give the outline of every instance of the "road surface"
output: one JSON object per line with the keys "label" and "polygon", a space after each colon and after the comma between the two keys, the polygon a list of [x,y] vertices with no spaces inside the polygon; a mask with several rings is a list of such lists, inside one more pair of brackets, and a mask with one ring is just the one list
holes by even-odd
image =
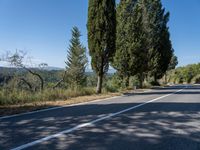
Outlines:
{"label": "road surface", "polygon": [[130,94],[107,100],[97,101],[84,104],[42,111],[29,114],[24,114],[16,116],[4,118],[0,118],[0,150],[9,149],[19,150],[24,149],[33,150],[48,149],[91,150],[175,150],[200,150],[200,86],[187,85],[189,86],[181,85],[183,86],[175,86],[149,91],[144,93]]}

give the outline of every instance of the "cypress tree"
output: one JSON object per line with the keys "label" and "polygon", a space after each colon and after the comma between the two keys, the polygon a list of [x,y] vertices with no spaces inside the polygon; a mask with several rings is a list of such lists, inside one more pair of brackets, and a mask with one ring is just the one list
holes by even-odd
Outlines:
{"label": "cypress tree", "polygon": [[132,45],[131,53],[131,64],[133,72],[132,76],[133,75],[135,75],[138,77],[140,85],[138,85],[142,88],[143,87],[143,83],[148,70],[148,38],[147,40],[145,29],[146,27],[143,19],[144,15],[142,9],[141,3],[139,2],[137,2],[134,8],[133,14],[132,33],[132,37],[131,35],[132,40],[130,44]]}
{"label": "cypress tree", "polygon": [[91,58],[91,62],[92,68],[95,72],[96,73],[98,78],[97,85],[97,93],[101,93],[103,78],[104,74],[108,71],[109,66],[109,62],[112,58],[114,53],[115,53],[115,44],[116,24],[116,15],[115,4],[115,0],[89,0],[88,17],[88,21],[87,25],[88,31],[88,41],[89,51]]}
{"label": "cypress tree", "polygon": [[126,86],[128,86],[128,80],[130,76],[138,75],[140,82],[141,87],[144,79],[144,75],[147,69],[148,65],[147,60],[147,56],[146,39],[144,30],[143,19],[143,13],[140,4],[135,0],[121,0],[117,9],[117,26],[116,47],[116,51],[113,63],[112,63],[114,68],[118,71],[125,80],[126,82]]}
{"label": "cypress tree", "polygon": [[168,70],[172,70],[175,69],[178,64],[178,59],[176,55],[175,56],[174,51],[173,49],[173,54],[169,65],[168,68]]}
{"label": "cypress tree", "polygon": [[70,41],[70,45],[68,50],[68,54],[66,64],[66,79],[71,88],[80,87],[78,86],[83,86],[86,80],[85,69],[86,69],[87,61],[86,52],[86,48],[81,44],[80,39],[81,34],[78,28],[77,27],[73,27],[72,32],[72,37]]}
{"label": "cypress tree", "polygon": [[130,47],[130,43],[128,40],[130,27],[131,22],[130,21],[132,13],[131,14],[134,4],[132,0],[121,0],[117,8],[117,13],[116,18],[117,22],[116,33],[116,52],[113,60],[112,65],[118,72],[118,75],[124,80],[124,84],[126,88],[129,84],[129,78],[131,75],[131,70],[129,60],[130,62],[130,56],[129,51]]}
{"label": "cypress tree", "polygon": [[147,45],[148,53],[148,60],[149,64],[148,65],[149,75],[154,77],[155,81],[163,76],[167,70],[172,56],[172,47],[170,39],[170,34],[167,25],[169,19],[169,15],[168,11],[166,14],[164,7],[163,9],[162,4],[160,0],[140,0],[142,5],[141,4],[143,11],[143,22],[145,26],[146,34],[148,46]]}

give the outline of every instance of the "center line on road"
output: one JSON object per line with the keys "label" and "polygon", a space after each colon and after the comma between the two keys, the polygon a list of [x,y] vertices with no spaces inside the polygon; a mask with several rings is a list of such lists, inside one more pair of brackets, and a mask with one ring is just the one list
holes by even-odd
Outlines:
{"label": "center line on road", "polygon": [[145,105],[159,100],[172,95],[180,92],[184,90],[185,89],[181,89],[177,91],[170,94],[165,95],[148,101],[138,105],[122,110],[121,111],[106,115],[105,117],[102,117],[98,119],[96,119],[90,122],[81,124],[74,127],[70,129],[65,130],[56,134],[51,135],[34,141],[20,146],[12,149],[10,150],[20,150],[31,147],[33,146],[41,143],[52,139],[55,138],[63,136],[65,134],[67,134],[79,129],[90,126],[96,123],[113,117],[118,115],[129,111],[140,107]]}

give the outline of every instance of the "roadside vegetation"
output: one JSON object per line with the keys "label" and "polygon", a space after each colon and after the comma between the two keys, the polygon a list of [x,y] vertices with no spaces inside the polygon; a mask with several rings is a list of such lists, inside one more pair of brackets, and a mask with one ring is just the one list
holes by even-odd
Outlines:
{"label": "roadside vegetation", "polygon": [[167,82],[170,83],[180,84],[184,83],[189,84],[200,84],[200,63],[196,64],[191,64],[184,67],[179,67],[175,69],[168,72],[167,73]]}
{"label": "roadside vegetation", "polygon": [[[27,63],[28,55],[24,52],[17,49],[15,53],[7,52],[0,60],[8,62],[13,68],[0,68],[0,105],[9,105],[62,100],[67,100],[74,97],[104,93],[120,92],[134,87],[143,88],[147,88],[153,85],[160,85],[159,80],[168,76],[170,82],[173,74],[178,74],[180,69],[174,70],[178,62],[173,50],[169,32],[168,23],[170,16],[169,12],[165,11],[160,0],[121,0],[117,6],[114,0],[89,0],[88,17],[87,30],[88,28],[88,50],[91,57],[91,62],[88,60],[87,49],[80,40],[81,33],[77,27],[73,27],[71,40],[67,52],[67,59],[62,61],[66,64],[65,70],[48,70],[48,64],[42,63],[36,67],[31,67],[31,63]],[[108,73],[109,67],[115,68],[116,73]],[[90,62],[93,72],[87,72],[86,70]],[[191,80],[199,80],[198,72]]]}

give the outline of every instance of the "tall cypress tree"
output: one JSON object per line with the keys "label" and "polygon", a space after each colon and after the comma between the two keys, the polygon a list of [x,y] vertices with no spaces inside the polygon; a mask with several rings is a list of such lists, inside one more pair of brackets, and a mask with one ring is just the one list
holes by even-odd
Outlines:
{"label": "tall cypress tree", "polygon": [[133,75],[135,75],[138,77],[140,85],[138,85],[142,88],[145,77],[147,73],[148,67],[148,39],[146,36],[145,27],[146,29],[145,23],[143,19],[144,15],[142,10],[141,3],[137,2],[134,8],[133,15],[132,32],[132,37],[131,35],[132,40],[130,44],[131,44],[132,48],[130,52],[131,56],[131,64],[133,72],[132,76]]}
{"label": "tall cypress tree", "polygon": [[121,1],[117,9],[117,24],[116,51],[113,63],[113,67],[117,70],[126,81],[126,86],[128,86],[128,80],[130,76],[138,75],[140,82],[140,86],[142,86],[142,83],[144,79],[144,75],[146,71],[148,66],[147,61],[147,55],[146,40],[143,23],[143,16],[141,7],[139,3],[135,0],[121,0]]}
{"label": "tall cypress tree", "polygon": [[87,25],[88,31],[88,40],[89,52],[92,59],[91,62],[92,68],[96,73],[98,78],[97,87],[97,93],[101,93],[103,78],[104,74],[108,71],[109,66],[109,62],[112,58],[112,57],[115,52],[115,44],[116,24],[116,15],[115,4],[115,0],[89,0],[88,17],[88,21]]}
{"label": "tall cypress tree", "polygon": [[167,25],[169,19],[169,15],[168,11],[166,14],[164,7],[163,9],[162,4],[160,0],[139,0],[141,4],[143,12],[143,22],[145,26],[146,37],[148,42],[147,46],[148,50],[148,63],[149,61],[148,68],[150,76],[153,76],[155,81],[163,76],[167,69],[171,59],[172,55],[172,46],[171,44],[169,31]]}
{"label": "tall cypress tree", "polygon": [[131,75],[131,71],[130,64],[129,62],[131,58],[129,52],[130,47],[130,43],[128,39],[130,31],[132,18],[132,10],[134,6],[134,4],[133,0],[121,0],[118,6],[117,7],[117,13],[116,18],[117,22],[116,33],[116,52],[113,59],[112,66],[118,71],[118,75],[123,79],[126,87],[128,86],[129,82],[129,78]]}
{"label": "tall cypress tree", "polygon": [[175,69],[178,64],[178,59],[176,55],[174,53],[174,49],[173,52],[172,57],[170,63],[168,67],[168,70],[172,70]]}
{"label": "tall cypress tree", "polygon": [[85,69],[86,69],[87,61],[86,52],[86,48],[81,44],[80,39],[81,34],[78,28],[77,27],[73,27],[72,32],[72,37],[70,41],[70,45],[68,50],[68,54],[66,64],[66,79],[71,88],[74,88],[79,86],[83,86],[86,80]]}

